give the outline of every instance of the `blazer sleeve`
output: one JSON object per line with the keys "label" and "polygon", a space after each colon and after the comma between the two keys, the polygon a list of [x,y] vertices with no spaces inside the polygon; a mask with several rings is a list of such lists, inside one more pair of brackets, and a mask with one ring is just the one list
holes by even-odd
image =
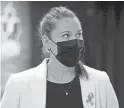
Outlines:
{"label": "blazer sleeve", "polygon": [[17,82],[14,77],[14,75],[11,75],[9,78],[8,82],[7,82],[3,96],[0,105],[1,103],[1,108],[19,108],[19,91],[18,93],[19,89],[19,84],[17,84]]}
{"label": "blazer sleeve", "polygon": [[107,99],[106,98],[107,102],[107,108],[119,108],[119,106],[116,94],[113,87],[111,83],[108,75],[106,74],[107,77],[105,78],[107,78],[106,83],[106,92],[107,92],[106,97]]}

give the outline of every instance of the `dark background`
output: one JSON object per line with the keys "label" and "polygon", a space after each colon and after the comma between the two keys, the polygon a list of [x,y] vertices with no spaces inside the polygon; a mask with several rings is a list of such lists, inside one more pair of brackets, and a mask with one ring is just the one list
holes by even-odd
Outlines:
{"label": "dark background", "polygon": [[114,88],[117,95],[120,106],[120,108],[124,107],[124,78],[124,26],[124,2],[73,2],[59,2],[55,1],[55,2],[48,1],[46,2],[29,2],[31,9],[31,15],[32,35],[32,57],[32,67],[36,66],[41,63],[41,62],[44,58],[42,55],[41,49],[42,43],[41,46],[38,40],[38,33],[37,28],[39,24],[39,22],[43,15],[48,12],[50,8],[57,6],[66,6],[70,9],[76,13],[82,23],[82,25],[84,32],[84,39],[86,47],[86,50],[84,56],[84,60],[85,64],[91,67],[104,71],[106,71],[109,76]]}

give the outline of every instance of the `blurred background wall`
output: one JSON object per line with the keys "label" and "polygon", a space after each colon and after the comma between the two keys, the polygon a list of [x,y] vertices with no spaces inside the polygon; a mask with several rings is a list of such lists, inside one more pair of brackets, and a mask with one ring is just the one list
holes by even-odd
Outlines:
{"label": "blurred background wall", "polygon": [[[20,42],[21,44],[23,49],[20,55],[12,62],[15,63],[17,69],[16,72],[18,72],[21,70],[25,70],[29,68],[34,67],[41,63],[44,58],[44,57],[41,50],[42,45],[38,37],[38,32],[37,27],[39,26],[39,22],[45,13],[49,11],[49,9],[55,6],[66,6],[76,13],[80,20],[81,20],[83,29],[84,31],[84,37],[86,48],[86,50],[84,56],[84,64],[88,65],[89,66],[106,72],[109,76],[114,88],[118,98],[120,106],[120,108],[124,108],[124,102],[123,104],[124,98],[124,83],[123,85],[124,79],[124,46],[124,2],[56,2],[35,2],[31,1],[33,2],[14,2],[15,5],[18,9],[18,15],[21,20],[22,26],[23,31],[22,29],[23,36],[22,34]],[[2,72],[2,82],[3,89],[5,84],[8,79],[8,75],[4,74],[8,72],[7,67],[4,71],[5,66],[1,66],[3,67]],[[12,73],[16,71],[11,70]],[[6,61],[5,65],[8,63]]]}
{"label": "blurred background wall", "polygon": [[[31,61],[32,57],[31,48],[31,41],[32,37],[31,30],[30,10],[30,7],[28,2],[1,2],[1,40],[1,95],[2,97],[5,88],[6,82],[7,82],[10,75],[11,74],[23,71],[24,70],[31,68]],[[20,31],[22,32],[20,34],[15,32]],[[17,40],[17,35],[20,35],[18,39]],[[14,17],[14,12],[16,12],[16,14]],[[8,19],[8,16],[12,16],[10,17]]]}

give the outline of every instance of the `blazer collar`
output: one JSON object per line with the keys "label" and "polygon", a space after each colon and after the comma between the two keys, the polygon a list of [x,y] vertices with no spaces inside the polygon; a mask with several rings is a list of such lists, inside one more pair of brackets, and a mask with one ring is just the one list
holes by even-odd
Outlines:
{"label": "blazer collar", "polygon": [[[47,59],[44,59],[42,63],[38,66],[35,69],[36,72],[37,70],[36,74],[37,72],[35,80],[31,85],[32,89],[31,87],[33,94],[32,92],[33,98],[33,102],[35,107],[38,108],[45,108],[46,104],[46,86],[47,82],[46,84],[47,80],[46,82],[47,72],[47,63],[49,60],[49,58],[45,58]],[[82,95],[82,99],[84,107],[85,108],[95,108],[96,104],[96,100],[95,97],[96,99],[95,88],[95,83],[94,78],[90,75],[89,74],[89,78],[90,79],[86,80],[82,78],[80,78],[80,83]],[[87,70],[85,71],[89,71],[87,67],[85,65],[84,68]]]}

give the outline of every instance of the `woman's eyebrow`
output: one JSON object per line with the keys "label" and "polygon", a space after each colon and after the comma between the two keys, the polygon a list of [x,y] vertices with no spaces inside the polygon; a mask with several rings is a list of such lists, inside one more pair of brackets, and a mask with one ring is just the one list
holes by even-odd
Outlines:
{"label": "woman's eyebrow", "polygon": [[77,32],[81,32],[79,31],[84,32],[82,30],[78,30]]}
{"label": "woman's eyebrow", "polygon": [[64,31],[59,34],[61,34],[67,32],[71,32],[69,31]]}

